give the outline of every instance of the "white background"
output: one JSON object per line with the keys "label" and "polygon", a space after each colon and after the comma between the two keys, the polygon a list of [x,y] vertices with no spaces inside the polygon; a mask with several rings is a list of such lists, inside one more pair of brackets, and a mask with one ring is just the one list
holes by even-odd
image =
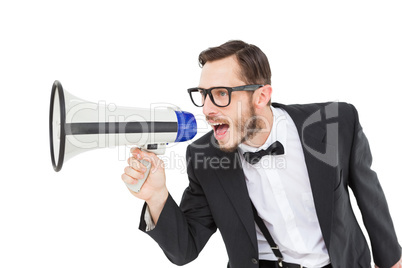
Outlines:
{"label": "white background", "polygon": [[[207,131],[200,108],[193,107],[186,93],[186,88],[198,85],[200,71],[196,60],[200,51],[232,39],[240,39],[258,46],[268,55],[272,71],[273,101],[289,104],[328,101],[344,101],[352,103],[357,107],[364,130],[369,139],[374,157],[373,168],[377,171],[387,198],[399,239],[402,235],[401,196],[401,150],[400,100],[402,65],[401,10],[399,1],[117,1],[16,1],[0,2],[0,70],[1,108],[0,229],[0,267],[175,267],[165,257],[155,242],[137,229],[142,202],[130,195],[120,177],[126,162],[118,157],[126,148],[97,150],[77,156],[65,164],[61,172],[55,173],[51,167],[48,131],[48,117],[51,85],[55,79],[60,80],[66,90],[84,99],[96,102],[101,100],[119,105],[147,108],[153,103],[163,102],[178,105],[181,109],[194,113],[200,121],[199,137]],[[184,167],[178,163],[184,159],[186,144],[179,144],[169,149],[167,153],[178,160],[166,169],[169,190],[178,203],[187,181]],[[218,232],[211,239],[197,260],[186,267],[226,267],[227,255]]]}

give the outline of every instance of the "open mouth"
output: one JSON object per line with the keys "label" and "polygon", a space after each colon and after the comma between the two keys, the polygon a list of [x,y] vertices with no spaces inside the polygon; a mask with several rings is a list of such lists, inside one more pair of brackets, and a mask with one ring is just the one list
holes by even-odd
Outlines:
{"label": "open mouth", "polygon": [[215,136],[216,139],[219,140],[223,139],[226,135],[228,131],[229,127],[229,124],[223,123],[215,123],[209,122],[209,123],[213,128]]}

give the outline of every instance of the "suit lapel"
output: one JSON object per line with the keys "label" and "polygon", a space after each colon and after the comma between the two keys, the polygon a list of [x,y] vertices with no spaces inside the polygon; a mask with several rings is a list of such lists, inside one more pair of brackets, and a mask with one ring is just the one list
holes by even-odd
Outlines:
{"label": "suit lapel", "polygon": [[[248,192],[244,174],[241,164],[241,160],[237,152],[230,153],[226,153],[220,150],[216,149],[216,153],[219,157],[228,159],[228,168],[224,168],[214,169],[215,172],[226,194],[230,200],[239,217],[248,233],[252,243],[257,251],[258,247],[256,236],[256,231],[254,222],[254,218],[251,207],[251,204]],[[217,142],[213,137],[213,142]],[[217,145],[212,147],[217,148]]]}
{"label": "suit lapel", "polygon": [[323,111],[317,106],[308,110],[298,105],[290,106],[274,103],[273,106],[283,108],[291,117],[296,125],[301,142],[308,172],[316,210],[322,233],[327,249],[330,245],[330,236],[332,223],[333,203],[333,195],[335,178],[338,174],[337,169],[337,162],[334,162],[337,157],[337,149],[336,144],[332,145],[328,144],[327,138],[327,127],[322,119]]}

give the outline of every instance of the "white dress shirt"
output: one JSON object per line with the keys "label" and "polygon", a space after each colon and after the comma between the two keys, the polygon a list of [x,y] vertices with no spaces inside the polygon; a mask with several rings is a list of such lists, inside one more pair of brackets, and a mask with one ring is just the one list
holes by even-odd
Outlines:
{"label": "white dress shirt", "polygon": [[[244,144],[239,145],[238,151],[241,156],[248,191],[251,199],[282,254],[285,262],[300,264],[309,268],[322,267],[330,263],[328,252],[323,239],[316,212],[306,165],[297,129],[291,117],[284,110],[270,106],[273,113],[273,125],[267,141],[259,148],[251,147]],[[261,158],[260,162],[254,165],[249,164],[243,157],[243,152],[255,152],[261,149],[266,149],[276,141],[282,142],[286,154],[274,156],[268,155]],[[277,260],[261,231],[256,224],[259,253],[259,258],[267,260]]]}

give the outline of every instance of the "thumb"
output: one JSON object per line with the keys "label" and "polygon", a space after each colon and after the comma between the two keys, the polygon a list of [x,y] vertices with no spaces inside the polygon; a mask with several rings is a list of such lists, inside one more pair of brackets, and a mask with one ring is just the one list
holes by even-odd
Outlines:
{"label": "thumb", "polygon": [[163,167],[164,166],[163,161],[152,152],[147,152],[149,151],[141,150],[140,148],[136,148],[132,150],[133,156],[133,157],[137,158],[138,161],[144,160],[151,163],[151,168],[152,168],[151,172],[155,172],[159,167]]}

